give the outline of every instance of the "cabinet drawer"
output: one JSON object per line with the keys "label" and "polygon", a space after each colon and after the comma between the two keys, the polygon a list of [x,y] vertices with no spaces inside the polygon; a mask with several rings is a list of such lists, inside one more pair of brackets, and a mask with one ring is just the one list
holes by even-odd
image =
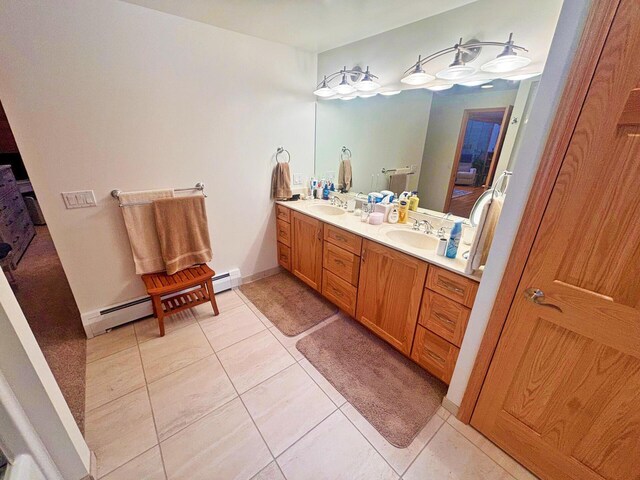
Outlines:
{"label": "cabinet drawer", "polygon": [[362,244],[362,238],[352,233],[343,230],[328,224],[324,224],[324,240],[342,248],[360,257]]}
{"label": "cabinet drawer", "polygon": [[287,246],[291,247],[291,227],[290,223],[288,223],[280,219],[277,219],[277,240]]}
{"label": "cabinet drawer", "polygon": [[441,295],[426,289],[423,297],[419,319],[419,324],[453,344],[460,347],[462,339],[464,335],[470,313],[469,309]]}
{"label": "cabinet drawer", "polygon": [[322,292],[325,297],[350,315],[355,317],[356,307],[357,289],[348,282],[340,278],[324,268],[323,273],[323,279]]}
{"label": "cabinet drawer", "polygon": [[354,254],[328,242],[324,242],[323,267],[352,285],[357,286],[360,267],[360,258]]}
{"label": "cabinet drawer", "polygon": [[277,219],[282,220],[288,223],[290,223],[291,219],[290,218],[290,209],[286,207],[284,207],[278,204],[276,204],[276,215]]}
{"label": "cabinet drawer", "polygon": [[278,263],[284,268],[289,271],[291,271],[291,251],[290,247],[280,242],[277,242],[277,247]]}
{"label": "cabinet drawer", "polygon": [[452,375],[459,352],[458,348],[428,330],[419,324],[417,327],[411,355],[411,358],[432,374],[449,385]]}
{"label": "cabinet drawer", "polygon": [[426,286],[431,290],[466,306],[471,308],[478,288],[477,282],[444,269],[432,266],[429,270],[427,278]]}

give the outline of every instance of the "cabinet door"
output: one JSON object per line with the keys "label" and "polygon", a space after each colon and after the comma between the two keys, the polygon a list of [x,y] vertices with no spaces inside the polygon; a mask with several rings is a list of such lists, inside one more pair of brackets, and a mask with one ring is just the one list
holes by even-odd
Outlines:
{"label": "cabinet door", "polygon": [[427,263],[365,239],[363,246],[361,261],[356,318],[375,333],[406,355],[410,354],[427,271]]}
{"label": "cabinet door", "polygon": [[318,220],[302,214],[298,212],[292,212],[291,218],[292,220],[292,263],[292,273],[317,291],[321,291],[322,281],[322,222]]}

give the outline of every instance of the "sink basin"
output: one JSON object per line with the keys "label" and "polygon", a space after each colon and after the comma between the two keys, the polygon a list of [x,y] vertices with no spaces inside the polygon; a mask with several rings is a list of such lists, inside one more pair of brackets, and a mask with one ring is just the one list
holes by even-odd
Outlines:
{"label": "sink basin", "polygon": [[338,215],[342,215],[346,213],[346,210],[336,206],[330,205],[320,204],[317,204],[309,206],[308,210],[314,213],[334,216]]}
{"label": "sink basin", "polygon": [[424,233],[411,230],[393,230],[386,232],[386,236],[392,241],[405,246],[415,248],[427,250],[431,250],[435,249],[438,242],[437,238],[428,235]]}

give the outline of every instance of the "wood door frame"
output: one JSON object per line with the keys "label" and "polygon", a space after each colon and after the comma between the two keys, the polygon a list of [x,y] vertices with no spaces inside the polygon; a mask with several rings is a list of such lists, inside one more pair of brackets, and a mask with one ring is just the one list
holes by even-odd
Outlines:
{"label": "wood door frame", "polygon": [[566,83],[545,147],[515,239],[494,303],[489,319],[458,413],[457,418],[465,424],[469,423],[477,402],[490,365],[532,248],[549,200],[580,114],[616,12],[621,0],[612,0],[608,2],[595,2],[590,10]]}
{"label": "wood door frame", "polygon": [[[483,108],[471,109],[465,109],[463,115],[460,131],[450,177],[447,193],[443,210],[447,212],[450,207],[451,197],[455,184],[455,180],[457,173],[467,128],[467,124],[474,113],[490,113],[503,112],[503,119],[498,140],[504,141],[504,135],[506,131],[505,119],[507,108],[511,113],[513,106],[508,106],[502,107]],[[490,169],[488,176],[494,172],[497,162],[497,157],[494,152]]]}

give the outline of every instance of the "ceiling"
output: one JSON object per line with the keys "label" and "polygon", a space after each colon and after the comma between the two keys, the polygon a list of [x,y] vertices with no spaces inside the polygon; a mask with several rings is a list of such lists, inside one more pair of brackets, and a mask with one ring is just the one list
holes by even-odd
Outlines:
{"label": "ceiling", "polygon": [[122,0],[127,2],[237,32],[319,53],[387,31],[476,1],[472,0]]}

